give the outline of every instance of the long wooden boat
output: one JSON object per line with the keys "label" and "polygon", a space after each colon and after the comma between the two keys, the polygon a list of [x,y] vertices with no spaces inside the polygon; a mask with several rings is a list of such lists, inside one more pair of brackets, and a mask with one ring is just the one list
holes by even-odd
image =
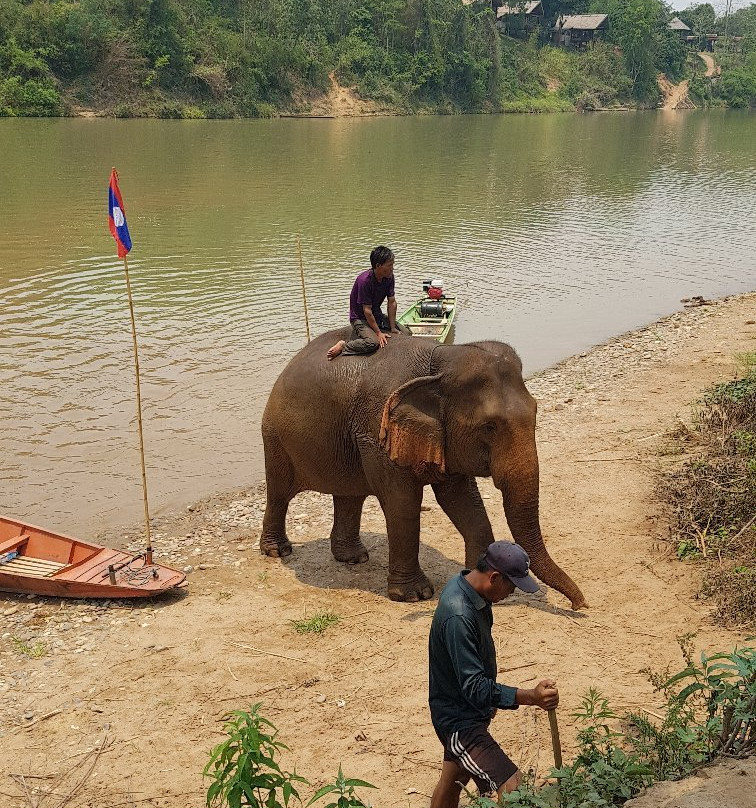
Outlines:
{"label": "long wooden boat", "polygon": [[438,300],[425,297],[418,300],[398,318],[399,322],[409,327],[414,336],[433,339],[440,343],[446,342],[453,324],[456,311],[457,299],[453,296],[445,296]]}
{"label": "long wooden boat", "polygon": [[129,598],[150,597],[183,585],[186,577],[184,573],[168,567],[148,562],[147,553],[137,555],[86,542],[5,517],[0,516],[0,587],[2,591],[75,598]]}

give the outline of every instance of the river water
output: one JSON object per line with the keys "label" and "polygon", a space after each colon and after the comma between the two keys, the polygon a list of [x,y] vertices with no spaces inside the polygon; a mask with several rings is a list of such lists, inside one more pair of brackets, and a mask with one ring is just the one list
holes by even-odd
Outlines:
{"label": "river water", "polygon": [[263,466],[259,422],[268,392],[282,366],[306,341],[296,244],[301,239],[312,334],[346,324],[350,286],[378,242],[395,250],[399,310],[419,293],[423,278],[439,275],[460,300],[455,341],[495,338],[510,342],[522,354],[527,374],[679,308],[683,297],[713,297],[756,289],[756,118],[736,111],[577,115],[220,121],[0,120],[0,512],[83,536],[140,519],[142,511],[130,328],[123,269],[106,226],[106,188],[111,165],[118,167],[134,248],[129,259],[139,338],[148,479],[152,514],[261,479]]}

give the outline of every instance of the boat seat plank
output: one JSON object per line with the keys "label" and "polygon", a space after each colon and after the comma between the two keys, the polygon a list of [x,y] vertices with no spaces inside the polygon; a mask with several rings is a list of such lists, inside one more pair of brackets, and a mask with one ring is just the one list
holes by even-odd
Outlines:
{"label": "boat seat plank", "polygon": [[35,577],[39,578],[48,577],[67,565],[55,562],[39,563],[35,561],[30,561],[23,557],[18,557],[0,566],[0,573],[6,573],[28,577]]}
{"label": "boat seat plank", "polygon": [[47,560],[39,559],[27,556],[21,555],[5,563],[13,563],[22,564],[28,566],[36,566],[42,568],[59,568],[66,565],[64,563]]}
{"label": "boat seat plank", "polygon": [[93,568],[98,570],[110,564],[118,563],[127,556],[116,550],[108,548],[104,548],[91,557],[75,564],[71,565],[71,578],[78,580],[86,575],[87,571]]}
{"label": "boat seat plank", "polygon": [[72,578],[80,583],[91,582],[100,582],[103,578],[103,573],[107,573],[107,569],[109,565],[117,566],[133,557],[130,554],[115,552],[111,557],[101,557],[99,563],[95,565],[90,564],[86,569],[77,568]]}
{"label": "boat seat plank", "polygon": [[12,550],[29,540],[30,536],[28,533],[24,533],[5,540],[0,543],[0,555]]}

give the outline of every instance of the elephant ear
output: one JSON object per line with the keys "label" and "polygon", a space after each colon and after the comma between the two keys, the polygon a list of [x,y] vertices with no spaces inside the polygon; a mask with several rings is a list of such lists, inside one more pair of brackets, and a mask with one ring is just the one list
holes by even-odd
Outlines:
{"label": "elephant ear", "polygon": [[445,470],[444,443],[444,430],[441,418],[441,400],[438,383],[441,375],[419,377],[404,384],[390,395],[384,405],[379,439],[381,447],[398,466],[411,467],[418,475],[443,474]]}

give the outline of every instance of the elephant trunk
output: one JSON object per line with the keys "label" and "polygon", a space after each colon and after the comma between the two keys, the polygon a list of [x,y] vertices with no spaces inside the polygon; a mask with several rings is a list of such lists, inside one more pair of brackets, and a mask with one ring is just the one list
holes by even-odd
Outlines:
{"label": "elephant trunk", "polygon": [[[534,472],[532,463],[526,472],[522,467],[515,474],[509,469],[507,475],[494,475],[494,483],[502,492],[503,504],[508,525],[515,541],[523,547],[530,558],[531,570],[543,583],[565,595],[570,601],[573,609],[587,608],[587,603],[579,587],[552,559],[545,547],[539,522],[538,477],[537,457]],[[512,479],[517,481],[514,485]]]}

